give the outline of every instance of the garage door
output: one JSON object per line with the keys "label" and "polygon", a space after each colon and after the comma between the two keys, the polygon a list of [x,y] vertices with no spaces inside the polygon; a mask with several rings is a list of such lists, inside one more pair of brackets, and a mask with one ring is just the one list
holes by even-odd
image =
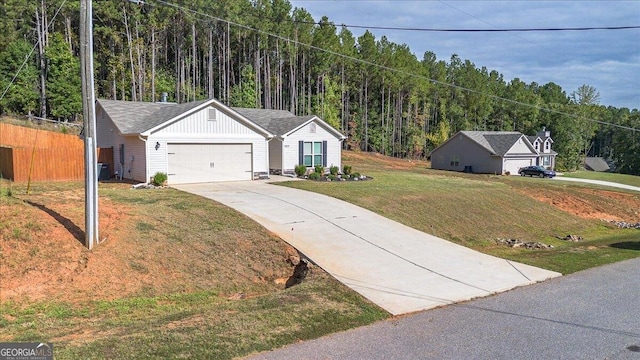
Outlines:
{"label": "garage door", "polygon": [[168,144],[168,183],[173,184],[228,181],[252,180],[252,144]]}
{"label": "garage door", "polygon": [[517,175],[520,168],[532,165],[532,159],[507,159],[504,164],[504,172],[509,171],[511,175]]}

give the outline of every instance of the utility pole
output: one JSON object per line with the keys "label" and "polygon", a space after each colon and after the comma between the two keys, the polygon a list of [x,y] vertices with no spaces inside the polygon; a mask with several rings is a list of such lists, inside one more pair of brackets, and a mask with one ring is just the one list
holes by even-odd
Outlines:
{"label": "utility pole", "polygon": [[94,77],[93,66],[93,34],[92,11],[92,0],[80,0],[80,37],[81,45],[80,49],[81,61],[81,72],[84,127],[83,131],[84,143],[85,175],[85,245],[90,251],[98,242],[98,197],[97,174],[96,128],[95,107]]}

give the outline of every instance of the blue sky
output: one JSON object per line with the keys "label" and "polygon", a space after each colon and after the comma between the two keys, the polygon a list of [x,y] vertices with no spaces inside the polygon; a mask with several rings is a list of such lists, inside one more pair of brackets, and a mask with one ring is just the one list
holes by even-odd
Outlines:
{"label": "blue sky", "polygon": [[[549,32],[474,33],[413,32],[390,30],[371,30],[379,40],[384,35],[392,42],[408,45],[420,60],[426,50],[434,52],[439,60],[449,61],[452,54],[456,54],[463,60],[471,60],[478,68],[483,66],[503,74],[506,82],[516,77],[527,83],[535,81],[540,84],[551,82],[558,84],[569,94],[584,84],[595,87],[600,94],[600,105],[640,109],[640,29],[625,30],[608,30]],[[306,8],[317,22],[325,14],[335,24],[393,27],[476,29],[635,26],[640,25],[640,1],[611,0],[607,1],[450,1],[429,0],[397,1],[345,0],[289,0],[294,7]],[[366,29],[350,28],[356,38]]]}

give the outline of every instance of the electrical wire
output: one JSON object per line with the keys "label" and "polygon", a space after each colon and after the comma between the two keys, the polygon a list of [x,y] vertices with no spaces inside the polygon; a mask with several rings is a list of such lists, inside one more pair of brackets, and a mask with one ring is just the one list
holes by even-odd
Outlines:
{"label": "electrical wire", "polygon": [[476,94],[484,95],[490,98],[547,112],[596,123],[601,125],[605,125],[632,131],[640,133],[640,129],[585,117],[556,110],[505,98],[495,95],[453,84],[430,78],[426,76],[416,74],[382,65],[369,61],[357,58],[334,51],[325,49],[309,44],[303,43],[297,40],[292,39],[228,20],[209,14],[203,13],[199,11],[187,8],[181,5],[174,4],[164,0],[154,0],[155,2],[176,8],[181,11],[212,19],[262,34],[291,43],[309,48],[315,50],[320,51],[359,63],[376,67],[380,69],[429,81],[432,83]]}
{"label": "electrical wire", "polygon": [[[0,96],[0,100],[2,100],[6,94],[17,78],[17,77],[31,57],[37,46],[37,42],[31,50],[21,65],[18,69],[13,77],[3,92]],[[49,23],[46,29],[47,30],[49,30],[49,28],[53,23],[55,19],[66,2],[66,0],[64,0],[60,6],[55,13],[53,17]]]}

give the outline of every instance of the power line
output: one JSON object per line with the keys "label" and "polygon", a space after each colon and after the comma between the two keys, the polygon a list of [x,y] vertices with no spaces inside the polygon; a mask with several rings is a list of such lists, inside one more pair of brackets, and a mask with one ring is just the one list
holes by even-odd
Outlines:
{"label": "power line", "polygon": [[495,95],[472,89],[430,78],[426,76],[416,74],[382,65],[369,61],[357,58],[334,51],[325,49],[272,33],[228,20],[215,16],[191,9],[162,0],[154,0],[157,2],[177,9],[186,12],[212,19],[269,36],[312,49],[320,51],[343,58],[400,74],[422,79],[440,85],[490,97],[490,98],[547,112],[579,119],[623,129],[640,132],[640,129],[589,118],[583,117],[577,115],[526,103],[519,101],[505,98]]}
{"label": "power line", "polygon": [[[640,25],[634,26],[621,26],[599,27],[577,27],[555,28],[507,28],[485,29],[466,29],[444,28],[428,28],[406,27],[377,26],[373,25],[357,25],[340,23],[342,24],[331,23],[335,26],[339,26],[348,28],[371,29],[382,30],[405,31],[434,32],[538,32],[561,31],[581,31],[604,30],[619,30],[640,29]],[[313,22],[292,20],[293,23],[316,25],[322,26],[323,22]]]}
{"label": "power line", "polygon": [[[37,42],[32,48],[28,55],[24,57],[25,59],[3,92],[0,96],[0,100],[2,100],[9,90],[26,64],[31,57],[37,46]],[[46,29],[47,31],[53,23],[58,14],[67,1],[64,0],[53,16]]]}

